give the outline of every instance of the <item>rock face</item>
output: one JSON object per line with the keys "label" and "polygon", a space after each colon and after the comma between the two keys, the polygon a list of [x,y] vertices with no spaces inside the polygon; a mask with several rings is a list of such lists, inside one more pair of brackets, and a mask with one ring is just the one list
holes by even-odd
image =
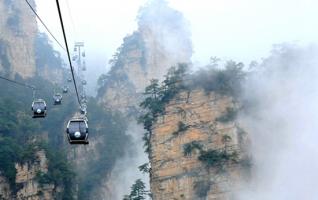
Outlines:
{"label": "rock face", "polygon": [[6,178],[0,175],[0,199],[11,199],[11,193],[10,186]]}
{"label": "rock face", "polygon": [[112,67],[109,73],[101,81],[102,86],[99,92],[99,101],[107,107],[116,110],[126,112],[132,108],[137,108],[141,98],[141,94],[149,83],[151,79],[157,79],[162,80],[167,71],[171,66],[175,66],[179,63],[189,63],[192,55],[192,48],[190,34],[186,27],[187,24],[181,13],[169,7],[165,1],[155,0],[146,6],[140,11],[138,19],[138,30],[131,35],[124,38],[122,46],[119,48],[111,61]]}
{"label": "rock face", "polygon": [[58,189],[52,184],[39,184],[37,177],[37,173],[41,173],[46,174],[48,171],[48,161],[45,154],[45,151],[41,150],[36,152],[34,161],[23,163],[15,163],[16,173],[16,177],[15,184],[18,188],[16,192],[12,191],[8,182],[4,177],[0,176],[0,198],[6,200],[10,200],[14,199],[19,200],[49,200],[54,199],[54,192]]}
{"label": "rock face", "polygon": [[37,180],[35,175],[39,172],[46,174],[48,171],[48,161],[47,159],[44,151],[38,151],[36,154],[36,158],[34,163],[26,163],[22,164],[16,163],[15,167],[17,171],[16,178],[16,184],[21,184],[22,188],[17,192],[16,196],[17,200],[21,199],[21,200],[25,199],[32,200],[45,200],[54,199],[53,194],[55,187],[53,184],[48,184],[40,185]]}
{"label": "rock face", "polygon": [[[59,60],[60,56],[58,52],[54,51],[48,42],[47,36],[43,33],[39,33],[35,16],[25,1],[4,0],[0,0],[0,73],[12,78],[18,75],[25,79],[34,77],[36,75],[55,83],[61,83],[67,79],[64,77],[65,71],[62,67]],[[28,0],[34,9],[36,7],[34,0]],[[37,59],[42,61],[37,63]]]}
{"label": "rock face", "polygon": [[[182,14],[168,6],[166,1],[158,0],[154,0],[142,8],[138,16],[138,30],[132,34],[124,38],[123,43],[117,51],[110,62],[112,66],[110,72],[99,79],[100,88],[98,92],[98,99],[99,103],[109,109],[116,111],[121,111],[128,119],[126,124],[135,124],[134,118],[138,117],[139,108],[139,104],[144,97],[142,94],[145,88],[150,82],[151,79],[157,79],[162,80],[170,67],[177,65],[179,63],[189,63],[192,55],[192,46],[190,36],[185,19]],[[103,185],[105,186],[102,193],[107,194],[103,199],[120,199],[129,191],[130,183],[128,187],[122,187],[128,185],[127,181],[123,179],[127,170],[121,172],[121,176],[115,178],[113,174]],[[146,156],[141,148],[137,148],[138,153],[133,154],[131,167],[137,169],[134,164],[138,166],[143,163],[138,160],[147,160]],[[136,131],[133,137],[141,137],[140,131]],[[127,179],[132,179],[132,176],[127,176]]]}
{"label": "rock face", "polygon": [[[188,199],[209,199],[217,200],[234,199],[233,195],[239,188],[239,182],[243,180],[248,175],[247,156],[245,149],[248,141],[246,133],[240,129],[236,121],[234,120],[220,122],[221,117],[226,115],[229,109],[236,109],[238,105],[233,100],[231,97],[223,96],[213,93],[207,94],[201,90],[195,90],[190,92],[182,92],[175,97],[166,107],[166,113],[158,118],[157,122],[154,125],[151,140],[151,151],[150,155],[151,171],[151,190],[154,200],[160,200],[171,199],[175,200]],[[198,160],[201,151],[215,150],[222,150],[230,154],[237,153],[236,161],[231,161],[220,163],[220,165],[210,167],[205,163]],[[185,153],[185,149],[188,144],[199,144],[203,150],[197,148],[192,150],[192,152]],[[185,127],[180,130],[180,123]]]}
{"label": "rock face", "polygon": [[[36,69],[35,63],[34,42],[37,32],[37,26],[35,18],[33,14],[28,7],[28,6],[24,1],[4,0],[0,0],[0,31],[0,72],[9,74],[13,77],[16,73],[17,74],[24,78],[28,78],[34,76]],[[29,2],[34,5],[35,5],[34,1],[32,0]]]}

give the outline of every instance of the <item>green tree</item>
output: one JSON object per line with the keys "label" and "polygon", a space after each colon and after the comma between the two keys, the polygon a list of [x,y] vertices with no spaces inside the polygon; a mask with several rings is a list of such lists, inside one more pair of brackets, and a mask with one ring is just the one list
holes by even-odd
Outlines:
{"label": "green tree", "polygon": [[162,95],[162,99],[161,99],[164,103],[168,103],[180,90],[188,88],[185,85],[184,80],[187,75],[188,69],[188,65],[186,64],[181,63],[176,67],[171,67],[168,71],[167,76],[166,74],[165,79],[163,82],[161,92],[163,93]]}
{"label": "green tree", "polygon": [[146,97],[142,103],[141,101],[140,107],[144,109],[145,112],[140,116],[138,122],[143,124],[144,128],[147,132],[144,134],[143,141],[144,139],[145,152],[149,154],[150,152],[151,129],[153,124],[156,120],[158,116],[164,114],[165,105],[181,90],[187,88],[183,82],[185,76],[187,75],[188,67],[186,64],[180,64],[176,67],[171,67],[165,77],[165,79],[160,86],[158,80],[152,79],[150,85],[145,88],[144,94]]}
{"label": "green tree", "polygon": [[[152,79],[150,85],[145,88],[145,92],[143,93],[146,97],[144,101],[140,104],[141,107],[149,110],[152,118],[158,117],[157,116],[158,114],[163,112],[163,106],[161,102],[160,104],[161,98],[160,100],[161,91],[159,87],[158,80],[156,79]],[[146,117],[150,117],[151,116],[144,116]],[[147,128],[146,130],[148,130]]]}
{"label": "green tree", "polygon": [[151,169],[149,165],[151,164],[148,163],[146,163],[138,167],[139,171],[141,171],[143,173],[149,173]]}
{"label": "green tree", "polygon": [[130,195],[125,195],[123,199],[124,200],[145,200],[147,195],[149,195],[149,192],[145,190],[145,185],[143,181],[140,180],[142,179],[137,179],[133,185],[131,186],[131,190]]}

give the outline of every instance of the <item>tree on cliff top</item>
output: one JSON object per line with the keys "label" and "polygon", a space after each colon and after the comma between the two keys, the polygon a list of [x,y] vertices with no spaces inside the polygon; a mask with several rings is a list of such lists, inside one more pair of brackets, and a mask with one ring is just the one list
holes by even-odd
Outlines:
{"label": "tree on cliff top", "polygon": [[138,121],[144,125],[144,129],[147,131],[144,135],[143,139],[145,142],[144,147],[145,145],[145,152],[150,154],[150,145],[151,129],[153,124],[156,120],[158,116],[163,114],[165,106],[179,91],[187,88],[184,84],[183,80],[186,75],[188,67],[186,64],[180,64],[176,67],[171,67],[166,75],[164,80],[161,85],[158,84],[158,80],[152,80],[150,85],[145,88],[144,94],[146,97],[142,103],[141,101],[140,107],[146,110],[144,114],[140,116]]}
{"label": "tree on cliff top", "polygon": [[140,180],[142,179],[137,179],[133,185],[131,187],[131,191],[130,195],[125,195],[123,199],[124,200],[145,200],[147,195],[149,195],[149,192],[145,190],[145,185],[143,181]]}

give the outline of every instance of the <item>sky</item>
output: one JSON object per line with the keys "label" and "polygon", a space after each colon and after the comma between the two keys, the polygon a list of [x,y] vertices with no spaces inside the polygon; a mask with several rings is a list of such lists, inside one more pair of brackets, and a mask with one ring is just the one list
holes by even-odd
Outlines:
{"label": "sky", "polygon": [[[192,60],[195,64],[204,65],[208,63],[211,56],[216,56],[225,59],[233,59],[248,64],[253,60],[258,60],[269,55],[273,44],[291,42],[303,45],[310,43],[318,43],[318,14],[316,10],[318,6],[318,0],[195,0],[167,0],[172,7],[182,12],[189,22],[194,50]],[[117,48],[121,45],[123,37],[137,29],[136,18],[139,8],[147,2],[147,0],[124,0],[108,1],[92,0],[88,1],[78,0],[65,0],[60,2],[66,26],[69,43],[76,41],[84,41],[86,46],[88,72],[88,76],[93,76],[97,73],[105,73],[109,68],[108,61]],[[59,40],[63,41],[54,0],[36,0],[38,13]],[[44,29],[39,23],[40,31]],[[61,50],[56,44],[56,50]]]}

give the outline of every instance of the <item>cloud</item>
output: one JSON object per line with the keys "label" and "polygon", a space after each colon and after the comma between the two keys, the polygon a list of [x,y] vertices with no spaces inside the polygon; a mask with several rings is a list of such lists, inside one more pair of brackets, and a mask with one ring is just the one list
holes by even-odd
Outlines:
{"label": "cloud", "polygon": [[248,107],[247,112],[241,116],[241,122],[251,137],[252,144],[251,151],[254,161],[253,177],[249,189],[243,191],[239,194],[242,200],[263,200],[302,199],[311,200],[318,199],[318,192],[314,186],[318,177],[318,160],[316,159],[318,151],[317,143],[318,139],[318,125],[317,121],[318,117],[318,78],[318,46],[312,46],[303,47],[285,44],[276,46],[270,57],[264,60],[257,71],[252,74],[246,83],[244,96]]}

